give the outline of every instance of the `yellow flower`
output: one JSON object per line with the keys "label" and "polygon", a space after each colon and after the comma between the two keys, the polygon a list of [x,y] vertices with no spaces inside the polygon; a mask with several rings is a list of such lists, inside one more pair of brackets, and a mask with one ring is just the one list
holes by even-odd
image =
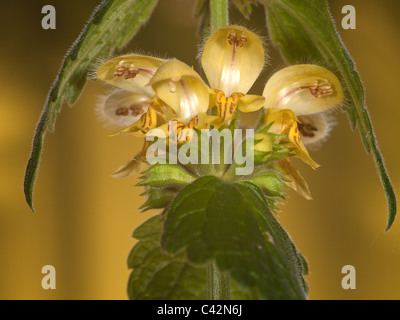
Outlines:
{"label": "yellow flower", "polygon": [[320,66],[309,64],[302,64],[300,65],[293,65],[280,70],[273,75],[268,81],[263,91],[263,95],[266,99],[264,105],[266,109],[273,108],[290,109],[298,116],[319,113],[331,108],[341,103],[343,99],[343,91],[340,83],[337,77],[330,71]]}
{"label": "yellow flower", "polygon": [[[195,70],[179,60],[164,60],[153,57],[133,54],[114,58],[101,65],[97,71],[97,77],[102,80],[120,89],[102,101],[100,108],[104,118],[110,119],[115,124],[126,127],[120,132],[130,133],[140,136],[146,135],[151,129],[158,128],[168,133],[170,131],[169,122],[175,120],[178,137],[178,143],[185,143],[191,139],[190,130],[194,128],[200,129],[207,128],[211,125],[218,127],[230,121],[233,117],[237,109],[244,112],[250,112],[260,109],[264,104],[264,96],[246,95],[263,68],[265,55],[262,42],[258,36],[245,28],[237,26],[230,26],[216,30],[210,37],[205,44],[201,58],[201,62],[210,87],[208,87]],[[211,116],[207,114],[208,109],[217,107],[217,116]],[[136,164],[138,157],[142,158],[146,148],[146,144],[141,154],[133,158],[131,162]]]}
{"label": "yellow flower", "polygon": [[[329,130],[329,124],[324,113],[328,110],[341,103],[343,99],[343,91],[340,82],[334,74],[321,66],[300,64],[287,67],[275,73],[268,81],[263,92],[265,99],[264,106],[266,110],[265,124],[273,122],[270,132],[287,135],[288,141],[284,144],[293,149],[294,155],[315,169],[320,166],[310,157],[305,145],[314,145],[325,138]],[[277,163],[285,173],[285,177],[289,180],[286,184],[307,199],[311,199],[311,195],[307,184],[299,171],[292,166],[289,159],[284,159]]]}
{"label": "yellow flower", "polygon": [[[207,112],[209,108],[216,106],[219,119],[212,117],[209,122],[216,126],[221,125],[231,120],[238,107],[240,111],[249,112],[260,109],[264,103],[264,97],[246,94],[264,67],[264,52],[262,42],[259,37],[245,28],[237,26],[230,26],[216,30],[205,43],[201,59],[202,65],[211,89],[206,85],[197,72],[187,65],[177,60],[171,60],[167,61],[152,57],[137,55],[126,55],[112,59],[101,66],[96,73],[98,78],[122,89],[129,91],[132,98],[141,101],[139,109],[142,119],[135,118],[127,105],[129,94],[124,93],[127,98],[123,107],[115,101],[117,97],[111,99],[110,103],[104,104],[103,109],[107,110],[107,114],[112,114],[115,108],[114,118],[130,116],[130,120],[135,120],[122,132],[129,132],[137,134],[144,134],[153,128],[161,126],[172,119],[186,126],[194,118]],[[126,124],[125,120],[118,123]]]}
{"label": "yellow flower", "polygon": [[[160,104],[153,98],[155,94],[152,87],[146,86],[164,60],[152,57],[139,55],[125,55],[111,59],[98,68],[97,73],[98,78],[118,88],[118,90],[113,91],[109,96],[102,100],[98,108],[98,112],[102,118],[106,119],[113,124],[122,127],[128,126],[138,121],[144,121],[140,118],[149,118],[149,114],[154,114],[156,107],[160,107]],[[148,126],[148,121],[143,122]]]}
{"label": "yellow flower", "polygon": [[[299,65],[286,68],[273,75],[267,83],[262,96],[247,94],[262,70],[265,59],[265,55],[261,39],[248,29],[238,26],[229,26],[214,31],[205,43],[201,57],[201,63],[209,84],[209,87],[193,68],[178,60],[165,60],[153,57],[133,54],[113,58],[101,66],[96,73],[98,78],[119,88],[103,101],[100,108],[104,117],[109,118],[115,124],[126,127],[120,132],[143,136],[153,129],[161,129],[168,137],[173,129],[177,135],[177,143],[186,143],[191,139],[194,128],[203,129],[213,126],[217,128],[229,122],[234,116],[237,110],[244,112],[253,112],[264,106],[267,110],[266,121],[274,121],[273,132],[287,135],[296,155],[315,169],[319,166],[311,159],[303,143],[302,134],[310,138],[316,138],[314,113],[323,111],[341,102],[343,95],[339,80],[329,71],[316,65]],[[145,144],[141,153],[132,159],[130,163],[135,163],[142,159],[149,144]],[[307,127],[300,124],[296,115],[306,117]],[[217,112],[215,116],[208,115],[208,110],[216,106]],[[259,147],[267,148],[267,139]],[[174,121],[175,125],[171,128],[170,121]]]}
{"label": "yellow flower", "polygon": [[252,32],[245,28],[238,26],[227,26],[229,27],[219,29],[212,34],[208,39],[204,47],[201,59],[203,69],[212,88],[222,91],[228,97],[233,93],[240,93],[245,95],[258,77],[263,68],[265,59],[263,46],[260,38]]}
{"label": "yellow flower", "polygon": [[236,26],[229,26],[217,30],[210,36],[205,44],[202,54],[201,59],[202,66],[211,88],[214,89],[211,99],[211,105],[218,107],[218,115],[221,119],[221,124],[228,122],[233,116],[237,108],[243,112],[251,112],[260,109],[264,103],[264,97],[253,95],[247,95],[247,93],[257,79],[263,68],[265,59],[265,55],[261,39],[255,34],[244,27]]}
{"label": "yellow flower", "polygon": [[[312,144],[323,138],[328,130],[328,126],[324,117],[321,113],[341,103],[343,99],[343,93],[341,85],[336,76],[328,70],[320,66],[307,64],[289,66],[275,73],[268,81],[264,89],[263,94],[266,100],[264,106],[266,109],[266,123],[274,121],[272,128],[273,132],[281,134],[287,134],[292,147],[294,147],[296,156],[315,169],[319,166],[310,157],[303,141],[303,137],[305,137],[305,142]],[[296,117],[301,116],[304,123]]]}

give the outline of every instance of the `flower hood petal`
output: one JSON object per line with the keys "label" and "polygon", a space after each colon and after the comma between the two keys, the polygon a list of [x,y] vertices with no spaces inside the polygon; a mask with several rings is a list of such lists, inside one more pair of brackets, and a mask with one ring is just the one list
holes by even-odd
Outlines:
{"label": "flower hood petal", "polygon": [[212,89],[217,89],[223,91],[227,97],[236,92],[246,94],[256,80],[263,68],[265,56],[262,41],[258,36],[244,27],[236,26],[227,26],[229,27],[219,29],[212,33],[205,44],[201,59],[202,66]]}

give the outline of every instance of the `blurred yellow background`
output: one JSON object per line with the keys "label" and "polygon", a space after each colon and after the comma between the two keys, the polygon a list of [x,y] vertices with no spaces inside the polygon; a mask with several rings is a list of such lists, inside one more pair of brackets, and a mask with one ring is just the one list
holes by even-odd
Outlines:
{"label": "blurred yellow background", "polygon": [[[79,34],[99,0],[73,1],[18,0],[1,2],[0,32],[2,41],[0,55],[0,97],[0,220],[0,299],[126,299],[126,285],[129,274],[126,264],[126,258],[134,242],[130,235],[137,225],[151,216],[155,212],[138,213],[137,208],[144,200],[140,195],[142,189],[134,186],[137,178],[114,179],[109,175],[140,148],[140,140],[127,136],[109,137],[110,131],[97,121],[94,110],[97,96],[104,93],[105,87],[94,81],[89,81],[74,108],[65,107],[58,119],[55,133],[47,135],[34,196],[35,215],[30,211],[23,197],[23,179],[35,127],[50,86],[57,73],[64,54]],[[308,260],[311,274],[307,278],[310,288],[309,299],[400,299],[400,221],[396,221],[390,232],[384,233],[387,215],[386,200],[371,156],[364,151],[358,132],[352,132],[345,114],[338,111],[336,125],[331,137],[319,151],[312,153],[313,158],[323,166],[316,171],[302,166],[302,171],[311,188],[314,200],[308,202],[292,192],[278,217],[300,250]],[[330,0],[331,10],[341,36],[356,63],[366,88],[367,102],[378,140],[395,188],[399,188],[400,176],[397,122],[400,115],[398,80],[400,43],[400,6],[397,0]],[[122,52],[142,52],[177,58],[200,69],[196,60],[198,39],[195,35],[198,21],[192,17],[194,1],[161,0],[149,22]],[[258,31],[259,35],[266,36],[263,7],[259,6],[248,23],[232,9],[232,22],[242,24]],[[57,30],[42,30],[41,25],[41,8],[46,4],[53,4],[57,11]],[[341,25],[341,8],[348,4],[354,5],[357,11],[357,30],[342,30]],[[341,267],[349,264],[355,266],[357,274],[357,290],[343,290],[341,286]],[[277,53],[267,40],[272,56],[272,66],[267,68],[251,92],[260,92],[270,73],[283,65]],[[57,274],[56,290],[43,290],[41,268],[49,264],[55,266]]]}

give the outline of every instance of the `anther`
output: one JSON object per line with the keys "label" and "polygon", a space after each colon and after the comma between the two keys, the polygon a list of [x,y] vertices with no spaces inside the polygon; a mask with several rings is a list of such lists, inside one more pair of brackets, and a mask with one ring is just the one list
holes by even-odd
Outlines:
{"label": "anther", "polygon": [[114,76],[116,76],[120,77],[124,75],[126,68],[122,66],[118,66],[120,67],[117,67],[114,73]]}
{"label": "anther", "polygon": [[231,31],[228,36],[227,38],[230,45],[232,45],[236,44],[237,39],[237,35],[236,34],[234,31]]}
{"label": "anther", "polygon": [[119,116],[127,116],[129,115],[129,111],[128,108],[122,107],[120,109],[119,107],[116,111],[116,115]]}
{"label": "anther", "polygon": [[318,129],[310,124],[310,123],[305,124],[301,123],[298,123],[298,127],[302,135],[302,136],[307,137],[314,137],[315,135],[315,131],[318,131]]}
{"label": "anther", "polygon": [[143,105],[139,104],[141,105],[133,105],[129,108],[131,111],[131,115],[135,117],[140,115],[144,113],[143,106]]}
{"label": "anther", "polygon": [[243,47],[246,42],[247,42],[247,38],[244,33],[242,33],[237,45],[239,46],[237,47]]}
{"label": "anther", "polygon": [[328,83],[324,83],[317,85],[313,85],[309,87],[310,91],[312,95],[318,98],[332,95],[334,92],[331,85]]}
{"label": "anther", "polygon": [[247,42],[247,38],[245,35],[245,33],[242,33],[239,39],[238,38],[235,32],[236,31],[231,31],[229,35],[227,36],[228,42],[230,45],[239,47],[243,47],[246,42]]}
{"label": "anther", "polygon": [[135,76],[141,71],[139,70],[134,68],[134,67],[132,64],[129,68],[121,65],[119,64],[116,69],[114,73],[114,76],[122,77],[123,75],[125,79],[129,79],[137,77]]}

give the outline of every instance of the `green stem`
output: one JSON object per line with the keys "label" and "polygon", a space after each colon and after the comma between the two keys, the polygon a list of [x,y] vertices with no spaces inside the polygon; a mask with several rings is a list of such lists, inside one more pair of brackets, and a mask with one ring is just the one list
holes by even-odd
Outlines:
{"label": "green stem", "polygon": [[[211,261],[207,267],[207,296],[208,300],[230,300],[230,277],[229,273],[225,272],[220,272],[217,267],[215,261]],[[210,5],[211,25],[212,31],[216,30],[220,28],[225,27],[229,25],[228,0],[210,0]]]}
{"label": "green stem", "polygon": [[228,272],[220,272],[217,267],[215,261],[211,261],[207,267],[207,300],[230,300],[230,276]]}
{"label": "green stem", "polygon": [[228,3],[228,0],[210,0],[211,23],[212,31],[229,25]]}

